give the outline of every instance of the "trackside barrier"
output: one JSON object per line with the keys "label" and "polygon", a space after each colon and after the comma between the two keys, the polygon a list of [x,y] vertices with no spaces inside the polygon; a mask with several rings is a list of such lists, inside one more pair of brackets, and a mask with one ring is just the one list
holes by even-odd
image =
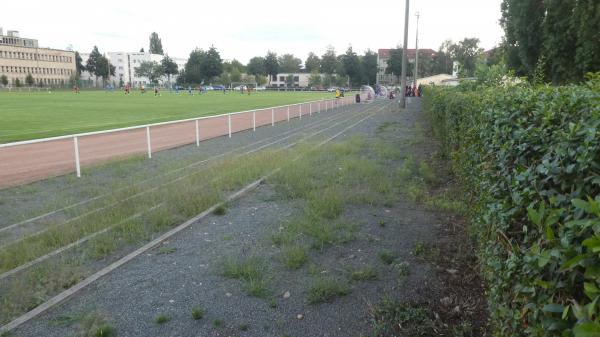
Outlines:
{"label": "trackside barrier", "polygon": [[2,144],[0,144],[0,188],[41,180],[75,171],[77,177],[81,177],[81,168],[137,154],[145,154],[151,159],[153,153],[164,150],[194,143],[199,146],[201,141],[222,136],[232,137],[234,133],[246,130],[254,130],[258,127],[269,125],[273,126],[277,123],[324,111],[328,111],[337,106],[344,106],[355,103],[353,97],[346,97],[339,99],[322,100],[230,113],[212,116],[187,119],[108,130]]}

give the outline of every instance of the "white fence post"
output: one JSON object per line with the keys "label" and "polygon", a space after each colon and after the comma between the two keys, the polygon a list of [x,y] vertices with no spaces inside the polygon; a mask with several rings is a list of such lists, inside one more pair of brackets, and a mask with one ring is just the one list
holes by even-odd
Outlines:
{"label": "white fence post", "polygon": [[302,115],[302,104],[300,104],[299,107],[299,119],[301,119]]}
{"label": "white fence post", "polygon": [[231,128],[232,130],[231,125],[231,114],[228,114],[228,124],[229,134],[229,138],[231,138],[232,131]]}
{"label": "white fence post", "polygon": [[309,116],[312,116],[312,103],[313,102],[309,103]]}
{"label": "white fence post", "polygon": [[197,118],[195,121],[195,128],[196,144],[198,148],[199,146],[200,141],[199,130],[199,121]]}
{"label": "white fence post", "polygon": [[150,127],[148,125],[146,128],[147,147],[148,154],[148,158],[152,158],[151,141],[150,131]]}
{"label": "white fence post", "polygon": [[272,126],[274,126],[274,108],[271,109],[271,114],[272,116],[271,115],[272,119]]}
{"label": "white fence post", "polygon": [[290,108],[288,104],[287,109],[287,120],[289,123],[290,119]]}
{"label": "white fence post", "polygon": [[256,129],[256,111],[253,111],[253,131],[257,130]]}
{"label": "white fence post", "polygon": [[76,135],[74,138],[73,136],[74,144],[74,149],[75,159],[76,171],[77,177],[81,177],[80,162],[79,153],[78,138]]}
{"label": "white fence post", "polygon": [[318,105],[318,112],[321,112],[321,103],[319,100]]}

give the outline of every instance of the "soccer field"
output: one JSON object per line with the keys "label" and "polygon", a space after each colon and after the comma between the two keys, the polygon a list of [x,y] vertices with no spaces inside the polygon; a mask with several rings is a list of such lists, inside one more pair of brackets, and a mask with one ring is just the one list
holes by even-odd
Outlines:
{"label": "soccer field", "polygon": [[175,93],[163,92],[160,97],[155,97],[153,91],[142,95],[137,91],[127,96],[121,91],[108,92],[100,91],[83,91],[79,94],[68,92],[38,92],[0,93],[0,143],[4,143],[25,140],[124,127],[233,112],[309,101],[334,97],[330,92],[254,92],[250,95],[243,95],[238,92],[211,92],[201,95],[196,92],[192,97],[186,92]]}

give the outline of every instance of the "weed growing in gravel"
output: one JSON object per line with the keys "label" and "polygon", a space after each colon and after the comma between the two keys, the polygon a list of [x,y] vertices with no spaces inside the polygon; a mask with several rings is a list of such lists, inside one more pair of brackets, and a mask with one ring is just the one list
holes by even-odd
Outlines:
{"label": "weed growing in gravel", "polygon": [[264,298],[268,295],[267,283],[268,273],[267,267],[264,260],[255,256],[250,256],[248,257],[236,258],[230,257],[225,259],[223,263],[223,268],[222,275],[227,278],[240,279],[245,282],[245,290],[248,295]]}
{"label": "weed growing in gravel", "polygon": [[403,278],[409,275],[410,273],[409,267],[409,263],[405,261],[401,262],[400,262],[393,265],[393,267],[397,274],[399,278]]}
{"label": "weed growing in gravel", "polygon": [[308,256],[307,247],[300,245],[287,245],[282,248],[281,255],[282,262],[287,268],[292,270],[297,269],[303,266],[308,260]]}
{"label": "weed growing in gravel", "polygon": [[437,183],[438,179],[433,169],[429,166],[427,162],[423,161],[422,160],[419,164],[418,171],[418,175],[428,184],[432,185],[436,183]]}
{"label": "weed growing in gravel", "polygon": [[199,320],[203,318],[204,314],[204,309],[200,307],[197,307],[192,309],[192,313],[191,314],[193,319],[195,320]]}
{"label": "weed growing in gravel", "polygon": [[381,227],[385,227],[386,225],[386,224],[385,220],[381,219],[383,220],[379,220],[379,226]]}
{"label": "weed growing in gravel", "polygon": [[379,257],[382,262],[388,265],[389,265],[394,262],[396,258],[397,258],[395,254],[390,251],[386,250],[379,252]]}
{"label": "weed growing in gravel", "polygon": [[391,336],[434,336],[438,335],[435,324],[435,315],[425,306],[399,302],[389,299],[384,299],[376,306],[371,310],[374,332],[374,336],[378,337]]}
{"label": "weed growing in gravel", "polygon": [[365,268],[357,270],[351,273],[351,279],[355,281],[362,281],[375,280],[379,277],[378,276],[377,272],[374,267],[370,266]]}
{"label": "weed growing in gravel", "polygon": [[218,205],[213,212],[213,214],[218,215],[224,215],[226,213],[226,209],[225,205],[221,204],[222,205]]}
{"label": "weed growing in gravel", "polygon": [[344,296],[350,293],[350,288],[346,281],[337,278],[330,277],[326,278],[319,278],[315,281],[313,283],[309,290],[308,299],[308,303],[313,304],[327,302],[331,301],[337,297]]}
{"label": "weed growing in gravel", "polygon": [[101,313],[93,312],[83,317],[79,326],[78,336],[83,337],[109,337],[115,335],[115,330],[108,322],[105,317]]}
{"label": "weed growing in gravel", "polygon": [[245,323],[243,323],[239,325],[239,330],[243,331],[247,331],[249,328],[249,324]]}
{"label": "weed growing in gravel", "polygon": [[163,314],[161,314],[155,318],[154,322],[157,324],[163,324],[169,321],[170,319],[167,315]]}
{"label": "weed growing in gravel", "polygon": [[212,325],[216,328],[220,328],[219,327],[223,326],[223,321],[219,319],[215,319],[212,321]]}
{"label": "weed growing in gravel", "polygon": [[414,243],[412,252],[414,256],[423,256],[426,252],[426,247],[424,242],[420,240],[418,240]]}

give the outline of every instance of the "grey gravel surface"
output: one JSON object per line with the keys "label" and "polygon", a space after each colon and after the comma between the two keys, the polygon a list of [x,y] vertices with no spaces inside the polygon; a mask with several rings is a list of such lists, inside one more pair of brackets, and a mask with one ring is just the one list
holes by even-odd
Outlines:
{"label": "grey gravel surface", "polygon": [[[349,243],[328,248],[324,253],[311,251],[311,258],[323,275],[346,275],[348,268],[372,266],[378,271],[379,280],[351,283],[351,294],[328,303],[313,305],[307,304],[307,293],[312,277],[305,266],[295,271],[285,270],[278,259],[279,248],[270,245],[269,236],[299,210],[294,202],[282,200],[267,182],[229,206],[224,216],[211,215],[174,236],[161,246],[175,249],[171,254],[159,254],[161,247],[157,247],[116,270],[63,303],[23,325],[12,333],[16,336],[76,336],[79,323],[56,324],[58,318],[84,315],[91,312],[99,312],[115,327],[117,336],[371,336],[369,308],[383,297],[388,296],[404,300],[418,299],[420,293],[435,285],[432,271],[429,266],[413,256],[411,252],[415,241],[431,242],[435,237],[436,226],[442,221],[437,214],[402,199],[390,207],[353,207],[344,211],[343,218],[350,219],[358,225],[357,239]],[[270,271],[269,290],[276,307],[272,307],[270,299],[262,299],[246,296],[241,281],[224,279],[220,274],[220,263],[225,257],[258,254],[268,258]],[[420,106],[415,102],[407,111],[400,113],[379,112],[334,140],[341,141],[358,133],[372,139],[383,122],[397,126],[398,133],[389,136],[398,140],[408,140],[414,137]],[[392,251],[398,256],[398,261],[407,261],[410,266],[410,274],[401,284],[392,268],[379,262],[378,253],[385,249]],[[192,320],[191,309],[198,306],[205,308],[205,317],[200,320]],[[169,316],[171,320],[161,325],[153,322],[160,313]],[[215,319],[223,321],[223,327],[212,326]],[[326,133],[332,136],[343,128],[335,128]],[[239,326],[248,324],[248,331],[242,331]],[[291,296],[285,300],[282,295],[288,291]],[[379,226],[380,219],[386,222],[386,227]]]}

